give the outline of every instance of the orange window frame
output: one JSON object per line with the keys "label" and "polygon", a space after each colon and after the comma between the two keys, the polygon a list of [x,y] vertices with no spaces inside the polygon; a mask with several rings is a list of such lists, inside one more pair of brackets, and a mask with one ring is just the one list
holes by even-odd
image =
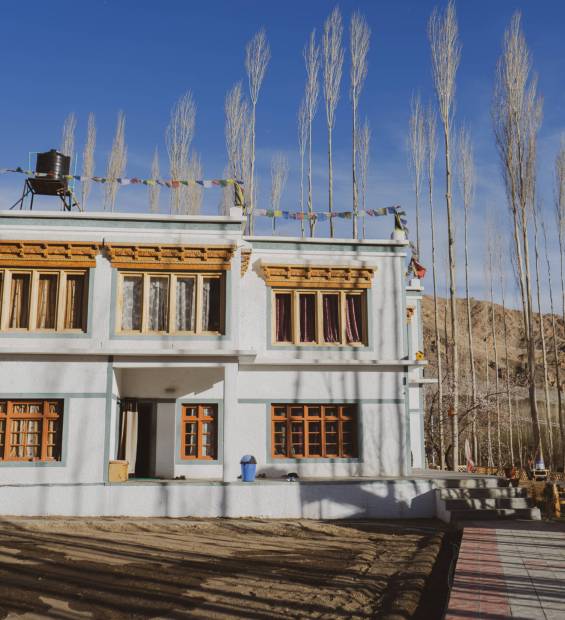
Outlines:
{"label": "orange window frame", "polygon": [[[217,460],[218,433],[218,404],[196,404],[188,403],[182,405],[181,424],[181,460]],[[187,454],[187,447],[194,444],[187,442],[187,437],[195,435],[196,454],[193,455]],[[188,424],[195,425],[195,432],[187,432],[187,428]],[[211,435],[211,441],[206,443],[203,440],[206,435]],[[210,430],[204,433],[206,423]],[[204,445],[207,449],[208,454],[204,454]],[[212,410],[212,415],[206,412]]]}
{"label": "orange window frame", "polygon": [[[271,409],[271,458],[358,458],[358,444],[357,431],[358,409],[356,404],[272,404]],[[335,450],[330,446],[336,446]]]}
{"label": "orange window frame", "polygon": [[[1,400],[0,405],[0,462],[19,461],[61,461],[61,456],[63,409],[63,400]],[[39,456],[18,456],[10,453],[21,445],[26,448],[29,444],[13,444],[12,435],[18,432],[12,428],[13,423],[19,421],[35,421],[39,423]],[[14,405],[40,405],[41,412],[16,412]],[[55,440],[50,441],[51,434]]]}

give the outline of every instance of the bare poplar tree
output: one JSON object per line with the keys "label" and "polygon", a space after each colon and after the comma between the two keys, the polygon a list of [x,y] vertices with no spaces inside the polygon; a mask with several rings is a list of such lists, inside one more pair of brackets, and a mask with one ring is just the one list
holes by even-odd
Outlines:
{"label": "bare poplar tree", "polygon": [[[308,140],[308,126],[306,100],[304,98],[301,102],[298,114],[298,140],[300,160],[300,209],[302,214],[304,215],[304,163],[305,151]],[[305,237],[305,230],[304,219],[300,219],[301,231],[301,236]]]}
{"label": "bare poplar tree", "polygon": [[[333,172],[332,149],[332,138],[335,121],[335,113],[339,99],[344,56],[342,44],[343,27],[341,14],[338,7],[335,7],[331,14],[325,21],[322,39],[323,61],[323,74],[324,92],[328,137],[328,201],[329,213],[333,214]],[[330,237],[334,237],[334,221],[330,215]]]}
{"label": "bare poplar tree", "polygon": [[445,470],[445,447],[443,417],[443,371],[441,342],[439,324],[439,313],[437,289],[436,246],[433,191],[437,150],[436,118],[430,104],[426,117],[426,130],[427,142],[426,146],[428,191],[430,214],[431,236],[432,264],[433,295],[434,313],[434,337],[436,345],[437,357],[438,389],[438,426],[440,450],[440,468]]}
{"label": "bare poplar tree", "polygon": [[248,43],[246,47],[245,66],[248,77],[249,90],[251,102],[251,143],[250,166],[250,183],[247,194],[249,207],[248,230],[253,235],[253,212],[255,205],[255,150],[256,128],[256,108],[261,87],[270,58],[270,50],[265,30],[261,28]]}
{"label": "bare poplar tree", "polygon": [[467,130],[461,128],[457,145],[457,154],[458,164],[457,169],[460,193],[463,201],[464,213],[464,249],[465,271],[465,288],[469,357],[469,365],[471,377],[473,414],[472,415],[472,430],[475,460],[477,457],[477,390],[471,310],[471,302],[469,294],[469,264],[468,243],[469,217],[474,198],[475,180],[475,174],[472,144]]}
{"label": "bare poplar tree", "polygon": [[535,352],[535,343],[529,249],[528,215],[535,201],[536,149],[537,134],[541,120],[541,103],[537,95],[536,79],[530,79],[531,61],[525,40],[520,25],[520,13],[515,13],[505,34],[502,54],[498,62],[493,105],[493,122],[497,148],[500,156],[508,204],[513,220],[514,252],[522,304],[524,329],[528,355],[528,375],[530,411],[534,444],[533,451],[537,457],[543,458],[543,450],[536,393],[535,371],[536,367]]}
{"label": "bare poplar tree", "polygon": [[371,32],[366,20],[359,12],[355,12],[351,18],[350,29],[350,53],[351,57],[350,78],[350,96],[352,104],[352,176],[353,198],[353,238],[358,238],[358,225],[357,221],[358,203],[358,186],[356,166],[357,156],[357,116],[359,99],[368,71],[367,57],[369,49]]}
{"label": "bare poplar tree", "polygon": [[501,468],[501,422],[500,409],[499,386],[498,359],[498,346],[496,322],[496,311],[494,299],[494,256],[496,251],[494,246],[496,242],[492,234],[493,224],[492,220],[487,221],[487,235],[488,257],[488,273],[490,288],[490,313],[491,331],[493,346],[495,370],[495,397],[496,419],[496,436],[497,450],[496,467]]}
{"label": "bare poplar tree", "polygon": [[61,147],[60,152],[71,158],[71,162],[74,158],[74,148],[76,124],[76,117],[74,113],[70,113],[66,118],[63,125]]}
{"label": "bare poplar tree", "polygon": [[[149,201],[149,209],[151,213],[158,213],[160,210],[159,206],[160,190],[160,184],[149,185],[148,191]],[[156,146],[154,153],[151,166],[151,179],[156,180],[160,178],[159,156],[158,149]]]}
{"label": "bare poplar tree", "polygon": [[104,209],[114,212],[115,204],[117,193],[119,186],[116,180],[124,175],[127,161],[127,148],[125,142],[125,115],[121,110],[118,114],[116,130],[108,162],[106,175],[108,180],[105,185],[105,192]]}
{"label": "bare poplar tree", "polygon": [[371,129],[366,117],[363,124],[359,129],[359,135],[357,140],[358,146],[358,162],[361,196],[361,204],[363,213],[362,220],[362,238],[365,239],[365,220],[366,198],[367,179],[370,159],[370,151]]}
{"label": "bare poplar tree", "polygon": [[[175,104],[171,111],[170,121],[165,133],[165,138],[170,165],[170,175],[173,180],[182,180],[188,168],[189,153],[195,130],[196,106],[191,92],[187,91]],[[182,204],[183,198],[186,194],[181,187],[171,188],[171,200],[170,213],[178,214],[186,210],[186,205]]]}
{"label": "bare poplar tree", "polygon": [[95,164],[94,159],[94,154],[96,142],[96,134],[95,117],[93,113],[89,113],[87,127],[87,137],[83,153],[82,177],[83,177],[81,184],[81,206],[83,210],[86,210],[87,202],[91,190],[92,184],[91,178],[94,173]]}
{"label": "bare poplar tree", "polygon": [[412,97],[411,104],[411,113],[409,127],[410,166],[413,177],[415,195],[416,217],[416,248],[419,255],[420,249],[420,217],[419,206],[426,146],[425,141],[424,114],[419,95]]}
{"label": "bare poplar tree", "polygon": [[[231,178],[242,180],[244,184],[244,191],[248,191],[246,182],[249,178],[248,163],[249,156],[247,145],[249,118],[249,105],[243,94],[242,84],[238,81],[226,95],[225,104],[225,137],[228,162],[227,173]],[[232,188],[228,186],[225,190],[224,212],[229,213],[228,205],[233,204]],[[244,206],[244,215],[248,214],[246,210],[247,206]]]}
{"label": "bare poplar tree", "polygon": [[[562,301],[562,318],[565,325],[565,267],[564,263],[565,247],[565,140],[565,135],[562,135],[560,149],[555,161],[555,206],[557,219],[558,239],[559,244],[560,264],[561,295]],[[561,450],[563,462],[565,465],[565,420],[563,420],[562,411],[560,407],[559,414],[560,434],[562,442]],[[558,377],[558,395],[561,403],[562,389],[561,384]],[[558,371],[559,361],[558,361],[556,352],[556,374]]]}
{"label": "bare poplar tree", "polygon": [[455,255],[455,235],[452,208],[451,181],[451,136],[455,91],[455,78],[460,59],[460,46],[458,40],[458,30],[454,2],[450,0],[445,12],[441,13],[435,8],[429,21],[428,29],[431,51],[432,71],[439,112],[442,123],[445,155],[445,192],[447,219],[449,272],[449,291],[452,328],[451,357],[451,380],[453,393],[452,416],[452,434],[454,446],[454,455],[453,468],[456,472],[458,465],[458,439],[459,435],[458,420],[458,375],[459,371],[457,337],[456,280]]}
{"label": "bare poplar tree", "polygon": [[[203,188],[200,184],[191,183],[190,185],[182,188],[182,194],[184,194],[182,202],[182,213],[193,215],[199,214],[202,210]],[[186,166],[183,170],[183,178],[190,181],[194,181],[202,178],[203,171],[200,156],[196,151],[191,151]]]}
{"label": "bare poplar tree", "polygon": [[558,341],[556,322],[552,283],[552,274],[551,263],[549,259],[547,236],[545,224],[545,219],[541,211],[541,223],[544,240],[544,249],[548,280],[549,297],[552,332],[553,351],[558,405],[558,415],[560,434],[560,443],[561,455],[563,455],[565,450],[565,431],[563,411],[563,404],[560,374],[560,360],[557,339]]}
{"label": "bare poplar tree", "polygon": [[554,456],[553,445],[552,421],[550,404],[546,341],[545,337],[544,318],[541,305],[541,298],[540,265],[538,237],[538,206],[534,204],[532,210],[533,214],[534,232],[534,244],[536,285],[536,292],[540,337],[542,348],[542,366],[544,382],[544,400],[546,417],[547,433],[547,439],[549,450],[550,463],[552,464]]}
{"label": "bare poplar tree", "polygon": [[[307,121],[308,166],[308,197],[307,208],[309,216],[313,215],[312,176],[312,126],[313,120],[317,111],[319,90],[319,84],[318,77],[320,62],[320,49],[316,42],[316,32],[314,28],[311,34],[303,52],[306,70],[305,100]],[[315,220],[311,217],[309,217],[310,229],[310,236],[314,236]]]}
{"label": "bare poplar tree", "polygon": [[[289,166],[287,157],[282,153],[275,153],[271,161],[271,207],[274,212],[278,210],[280,209],[281,198],[288,179]],[[276,227],[276,218],[274,213],[273,216],[272,229],[274,234]]]}

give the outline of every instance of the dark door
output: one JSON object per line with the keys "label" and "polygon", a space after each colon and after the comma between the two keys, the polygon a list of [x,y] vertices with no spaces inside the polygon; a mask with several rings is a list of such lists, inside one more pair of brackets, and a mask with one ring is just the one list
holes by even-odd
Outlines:
{"label": "dark door", "polygon": [[135,473],[135,477],[149,477],[153,475],[153,469],[152,464],[154,435],[153,412],[154,408],[152,403],[148,403],[138,402],[138,432],[136,458]]}

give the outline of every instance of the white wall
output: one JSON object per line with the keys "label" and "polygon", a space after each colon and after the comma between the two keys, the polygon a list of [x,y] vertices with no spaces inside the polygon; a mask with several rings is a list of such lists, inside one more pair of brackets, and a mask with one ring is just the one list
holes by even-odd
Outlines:
{"label": "white wall", "polygon": [[175,403],[158,403],[156,409],[157,420],[156,423],[156,449],[155,472],[156,476],[170,479],[174,477],[175,473]]}

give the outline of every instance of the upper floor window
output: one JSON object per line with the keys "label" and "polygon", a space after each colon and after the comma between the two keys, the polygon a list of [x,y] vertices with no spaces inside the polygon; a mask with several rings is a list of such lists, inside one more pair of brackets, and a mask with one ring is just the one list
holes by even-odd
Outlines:
{"label": "upper floor window", "polygon": [[364,291],[312,290],[274,290],[274,331],[273,338],[275,343],[303,345],[310,344],[346,345],[351,346],[366,344],[366,295]]}
{"label": "upper floor window", "polygon": [[124,271],[119,273],[118,314],[118,331],[124,333],[159,334],[190,334],[213,335],[224,333],[224,279],[221,274],[201,273],[192,273],[134,272]]}
{"label": "upper floor window", "polygon": [[61,443],[63,412],[63,400],[0,400],[0,460],[9,461],[52,461],[61,459]]}
{"label": "upper floor window", "polygon": [[87,309],[87,272],[83,270],[0,269],[0,290],[1,310],[0,323],[2,330],[41,331],[86,331]]}

